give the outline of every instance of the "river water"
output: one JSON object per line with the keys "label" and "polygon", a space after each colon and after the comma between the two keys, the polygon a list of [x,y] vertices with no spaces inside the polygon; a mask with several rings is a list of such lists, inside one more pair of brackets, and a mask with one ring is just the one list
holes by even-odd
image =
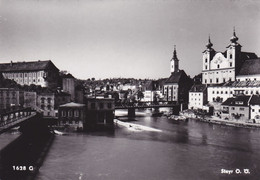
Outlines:
{"label": "river water", "polygon": [[[65,136],[56,136],[49,152],[36,178],[40,180],[100,180],[104,179],[119,180],[131,180],[135,179],[140,180],[159,180],[174,179],[178,180],[201,179],[259,179],[260,175],[260,129],[248,129],[210,124],[193,120],[177,124],[165,117],[151,117],[149,113],[141,112],[139,117],[124,126],[121,124],[117,126],[114,132],[72,134]],[[220,172],[224,170],[234,170],[231,175]],[[15,136],[10,133],[10,137]]]}

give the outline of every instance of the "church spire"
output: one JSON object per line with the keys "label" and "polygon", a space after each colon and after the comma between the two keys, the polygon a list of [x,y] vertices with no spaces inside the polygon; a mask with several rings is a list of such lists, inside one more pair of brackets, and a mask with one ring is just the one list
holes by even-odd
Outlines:
{"label": "church spire", "polygon": [[209,34],[208,44],[206,45],[207,49],[211,49],[213,45],[211,42],[210,36]]}
{"label": "church spire", "polygon": [[171,63],[171,73],[176,72],[180,71],[179,70],[179,59],[177,57],[176,45],[174,45],[173,58],[172,56]]}
{"label": "church spire", "polygon": [[235,43],[236,44],[239,38],[236,36],[235,27],[233,27],[233,35],[230,39],[231,43]]}

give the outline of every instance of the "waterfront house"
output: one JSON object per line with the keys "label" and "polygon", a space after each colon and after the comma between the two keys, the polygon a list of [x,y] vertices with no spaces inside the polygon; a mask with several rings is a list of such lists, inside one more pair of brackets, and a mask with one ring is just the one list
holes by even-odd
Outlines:
{"label": "waterfront house", "polygon": [[249,102],[250,108],[250,119],[255,123],[260,123],[260,96],[258,95],[253,95],[250,100]]}
{"label": "waterfront house", "polygon": [[204,84],[198,85],[200,84],[195,84],[195,86],[194,84],[189,92],[189,109],[201,109],[201,111],[204,107],[204,106],[207,102],[207,86]]}
{"label": "waterfront house", "polygon": [[84,129],[95,129],[97,128],[106,126],[111,127],[113,126],[114,115],[115,105],[114,98],[108,98],[94,97],[92,98],[90,97],[85,99],[85,103],[87,107],[86,120],[85,124],[84,125]]}
{"label": "waterfront house", "polygon": [[86,105],[72,102],[65,104],[59,106],[58,113],[58,125],[61,126],[68,126],[75,130],[83,130],[83,125],[86,121]]}
{"label": "waterfront house", "polygon": [[230,98],[229,98],[224,102],[221,104],[222,108],[222,110],[221,115],[222,119],[236,120],[248,121],[250,119],[249,102],[251,96],[239,95],[238,96]]}

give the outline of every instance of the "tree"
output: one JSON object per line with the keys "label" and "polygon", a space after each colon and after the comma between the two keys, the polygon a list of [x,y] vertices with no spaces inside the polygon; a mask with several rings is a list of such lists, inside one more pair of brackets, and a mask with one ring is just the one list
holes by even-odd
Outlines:
{"label": "tree", "polygon": [[142,91],[138,90],[137,97],[138,100],[140,100],[144,98],[144,95]]}

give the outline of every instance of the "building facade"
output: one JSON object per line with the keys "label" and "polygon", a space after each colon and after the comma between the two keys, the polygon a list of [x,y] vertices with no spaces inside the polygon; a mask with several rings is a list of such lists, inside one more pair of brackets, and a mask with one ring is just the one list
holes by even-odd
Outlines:
{"label": "building facade", "polygon": [[4,78],[13,80],[19,84],[22,85],[29,85],[33,84],[35,85],[39,85],[43,87],[57,87],[59,74],[59,70],[50,60],[44,61],[42,61],[38,60],[40,61],[22,62],[13,62],[0,64],[0,73],[2,73]]}
{"label": "building facade", "polygon": [[163,95],[165,96],[165,100],[169,102],[173,102],[180,103],[188,102],[188,94],[190,89],[192,85],[192,81],[190,77],[188,77],[184,70],[180,70],[179,67],[179,60],[177,57],[176,48],[174,48],[173,57],[171,60],[171,76],[164,82],[163,91]]}
{"label": "building facade", "polygon": [[254,53],[244,52],[240,51],[242,46],[236,41],[238,41],[238,37],[236,35],[235,30],[230,40],[230,44],[226,47],[226,51],[224,52],[217,52],[212,48],[213,44],[211,42],[210,37],[208,43],[206,46],[207,49],[203,52],[203,56],[202,61],[203,61],[202,72],[202,83],[205,84],[217,84],[224,83],[230,81],[235,81],[238,74],[242,66],[245,62],[246,60],[253,59],[257,58],[257,55]]}
{"label": "building facade", "polygon": [[62,78],[62,87],[63,91],[70,94],[71,96],[71,100],[74,101],[75,101],[75,78],[70,74],[65,74],[67,75],[63,75]]}
{"label": "building facade", "polygon": [[63,126],[68,126],[72,128],[74,130],[83,130],[83,125],[86,121],[86,105],[72,102],[59,106],[58,115],[58,125]]}
{"label": "building facade", "polygon": [[251,96],[247,96],[241,95],[233,98],[229,98],[224,102],[220,105],[222,106],[222,111],[221,116],[223,119],[230,120],[241,120],[246,122],[247,121],[250,119],[250,114],[249,101]]}
{"label": "building facade", "polygon": [[250,119],[255,123],[260,123],[260,96],[258,95],[253,95],[250,100],[249,102],[250,108]]}
{"label": "building facade", "polygon": [[207,102],[207,86],[205,85],[193,85],[190,91],[189,92],[189,103],[188,108],[191,109],[203,109],[203,107]]}
{"label": "building facade", "polygon": [[55,117],[54,103],[55,99],[54,93],[39,93],[41,94],[37,94],[37,109],[35,109],[39,112],[42,112],[43,116],[46,117]]}
{"label": "building facade", "polygon": [[86,122],[84,125],[84,129],[93,129],[97,127],[106,125],[111,126],[113,126],[114,114],[115,106],[114,99],[112,98],[87,98],[85,103],[87,107]]}

